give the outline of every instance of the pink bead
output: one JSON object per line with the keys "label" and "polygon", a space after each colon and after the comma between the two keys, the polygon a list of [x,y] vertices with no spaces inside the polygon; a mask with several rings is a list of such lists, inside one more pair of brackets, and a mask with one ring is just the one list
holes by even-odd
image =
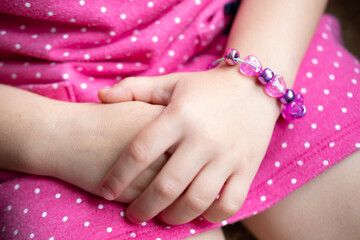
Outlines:
{"label": "pink bead", "polygon": [[286,89],[286,85],[285,81],[283,77],[279,75],[275,75],[265,86],[265,90],[268,95],[272,97],[280,97],[284,96]]}
{"label": "pink bead", "polygon": [[306,109],[304,106],[304,99],[302,95],[301,94],[297,94],[296,98],[289,104],[285,106],[285,110],[290,114],[296,117],[300,117],[304,115],[306,113]]}
{"label": "pink bead", "polygon": [[[248,55],[244,60],[245,62],[240,65],[240,72],[245,75],[248,76],[256,76],[260,75],[262,70],[262,66],[260,62],[257,57],[256,57],[252,55]],[[250,63],[252,65],[247,64],[246,62]]]}

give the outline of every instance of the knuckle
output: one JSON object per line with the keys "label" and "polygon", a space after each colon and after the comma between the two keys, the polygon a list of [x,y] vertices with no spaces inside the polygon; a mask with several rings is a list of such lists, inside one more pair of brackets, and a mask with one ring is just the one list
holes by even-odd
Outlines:
{"label": "knuckle", "polygon": [[184,199],[187,207],[192,211],[197,213],[201,213],[203,212],[209,207],[210,203],[208,200],[197,196],[188,196]]}
{"label": "knuckle", "polygon": [[174,199],[177,197],[178,193],[178,184],[174,183],[176,182],[171,181],[167,180],[169,181],[160,181],[154,185],[154,190],[155,192],[160,198],[168,200]]}
{"label": "knuckle", "polygon": [[140,141],[136,141],[136,142],[130,145],[129,150],[129,155],[135,163],[136,162],[142,164],[142,163],[146,163],[148,160],[149,154],[149,150],[146,144]]}

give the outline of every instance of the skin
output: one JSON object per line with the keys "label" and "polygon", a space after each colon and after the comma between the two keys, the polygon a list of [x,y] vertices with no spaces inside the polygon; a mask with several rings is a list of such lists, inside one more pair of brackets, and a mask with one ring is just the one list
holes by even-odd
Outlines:
{"label": "skin", "polygon": [[[115,199],[160,155],[171,150],[172,155],[155,179],[137,199],[131,203],[127,211],[128,218],[135,223],[146,221],[156,216],[168,224],[181,224],[189,221],[202,214],[209,222],[218,222],[235,214],[240,208],[245,198],[250,185],[267,148],[280,109],[277,100],[265,95],[261,87],[254,78],[244,76],[239,73],[236,67],[228,67],[223,64],[209,72],[171,74],[158,77],[127,78],[112,88],[101,91],[98,97],[105,103],[111,103],[137,100],[167,106],[158,117],[138,133],[124,151],[104,180],[103,187],[103,197],[109,200]],[[241,49],[241,56],[255,55],[275,72],[283,75],[289,89],[293,85],[297,71],[326,4],[325,0],[286,1],[244,0],[242,3],[231,30],[227,46],[232,48]],[[214,199],[221,190],[220,199]],[[211,186],[204,190],[203,185]]]}

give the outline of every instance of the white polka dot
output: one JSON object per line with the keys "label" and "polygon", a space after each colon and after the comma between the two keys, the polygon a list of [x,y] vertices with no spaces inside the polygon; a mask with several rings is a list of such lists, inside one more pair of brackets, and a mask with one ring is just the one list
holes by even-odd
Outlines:
{"label": "white polka dot", "polygon": [[322,37],[325,39],[329,38],[328,37],[327,33],[322,33]]}
{"label": "white polka dot", "polygon": [[8,32],[4,31],[1,31],[0,34],[2,35],[4,35]]}
{"label": "white polka dot", "polygon": [[68,34],[64,34],[61,36],[65,39],[68,39],[69,35]]}
{"label": "white polka dot", "polygon": [[132,232],[130,235],[130,237],[135,238],[136,237],[136,233]]}
{"label": "white polka dot", "polygon": [[358,68],[354,68],[355,73],[359,73],[360,71]]}
{"label": "white polka dot", "polygon": [[134,36],[132,36],[131,39],[132,42],[136,42],[137,40],[138,39]]}
{"label": "white polka dot", "polygon": [[339,51],[337,51],[337,55],[338,57],[342,57],[343,56],[341,52]]}
{"label": "white polka dot", "polygon": [[357,84],[357,80],[355,79],[353,79],[351,80],[353,84]]}
{"label": "white polka dot", "polygon": [[146,53],[146,57],[149,58],[153,55],[150,53]]}
{"label": "white polka dot", "polygon": [[222,226],[223,226],[227,225],[227,221],[225,220],[222,221]]}
{"label": "white polka dot", "polygon": [[38,188],[37,187],[34,191],[36,195],[37,194],[40,193],[40,189]]}
{"label": "white polka dot", "polygon": [[352,98],[353,96],[354,95],[350,92],[348,92],[347,95],[348,98]]}
{"label": "white polka dot", "polygon": [[174,20],[175,23],[178,24],[182,21],[181,20],[179,17],[175,17]]}
{"label": "white polka dot", "polygon": [[152,39],[153,42],[158,42],[158,37],[157,36],[153,36]]}
{"label": "white polka dot", "polygon": [[16,229],[14,232],[15,237],[18,233],[18,230]]}
{"label": "white polka dot", "polygon": [[261,196],[260,199],[262,202],[266,201],[266,196]]}
{"label": "white polka dot", "polygon": [[273,184],[273,180],[271,179],[270,178],[267,182],[268,185],[272,185]]}
{"label": "white polka dot", "polygon": [[321,52],[322,50],[323,52],[323,47],[320,45],[318,45],[317,48],[317,50]]}
{"label": "white polka dot", "polygon": [[70,22],[76,22],[76,19],[72,18],[71,17]]}
{"label": "white polka dot", "polygon": [[328,31],[331,31],[331,26],[327,24],[325,27]]}
{"label": "white polka dot", "polygon": [[360,143],[356,143],[355,146],[356,148],[360,148]]}
{"label": "white polka dot", "polygon": [[156,240],[161,240],[161,238],[156,238]]}
{"label": "white polka dot", "polygon": [[80,199],[79,197],[76,201],[77,203],[81,203],[82,201],[81,197]]}
{"label": "white polka dot", "polygon": [[303,164],[303,161],[301,160],[300,160],[296,163],[300,166],[304,165]]}
{"label": "white polka dot", "polygon": [[288,128],[291,129],[295,128],[294,127],[294,125],[295,124],[292,123],[288,124]]}
{"label": "white polka dot", "polygon": [[69,52],[64,52],[63,55],[64,57],[68,57],[69,56]]}
{"label": "white polka dot", "polygon": [[307,72],[306,75],[308,78],[312,78],[313,76],[314,75],[310,72]]}
{"label": "white polka dot", "polygon": [[85,83],[81,83],[80,87],[83,89],[86,89],[87,88],[87,84]]}
{"label": "white polka dot", "polygon": [[301,88],[301,90],[300,90],[302,94],[306,94],[307,90],[306,88]]}
{"label": "white polka dot", "polygon": [[101,7],[100,11],[103,13],[105,13],[107,11],[106,7]]}
{"label": "white polka dot", "polygon": [[329,77],[330,80],[335,80],[335,76],[332,74],[330,74]]}
{"label": "white polka dot", "polygon": [[33,239],[35,235],[33,234],[35,233],[31,233],[30,235],[30,239]]}
{"label": "white polka dot", "polygon": [[323,106],[319,105],[318,107],[318,111],[323,111]]}
{"label": "white polka dot", "polygon": [[338,62],[335,62],[333,63],[334,67],[339,68],[339,66],[340,66]]}
{"label": "white polka dot", "polygon": [[334,147],[335,145],[335,143],[334,142],[330,142],[329,145],[330,147]]}
{"label": "white polka dot", "polygon": [[62,220],[64,222],[66,222],[68,219],[67,215],[66,217],[65,215]]}
{"label": "white polka dot", "polygon": [[312,129],[316,129],[317,128],[317,124],[316,123],[312,123],[311,126]]}
{"label": "white polka dot", "polygon": [[152,7],[154,6],[154,3],[152,2],[148,2],[147,6],[151,8]]}
{"label": "white polka dot", "polygon": [[190,232],[191,234],[195,234],[196,231],[193,229],[191,229]]}
{"label": "white polka dot", "polygon": [[283,147],[281,148],[286,148],[287,147],[287,143],[285,142],[284,143],[283,142],[281,146]]}
{"label": "white polka dot", "polygon": [[56,83],[55,82],[52,86],[53,89],[57,89],[58,88],[58,84]]}
{"label": "white polka dot", "polygon": [[25,30],[26,28],[26,26],[25,25],[21,25],[20,28],[20,30]]}
{"label": "white polka dot", "polygon": [[343,108],[341,109],[342,113],[347,113],[347,108]]}
{"label": "white polka dot", "polygon": [[142,19],[140,19],[136,22],[139,24],[143,23],[142,22]]}
{"label": "white polka dot", "polygon": [[67,79],[69,79],[69,74],[65,73],[62,75],[62,78],[66,80]]}
{"label": "white polka dot", "polygon": [[84,59],[88,60],[89,58],[90,60],[90,55],[88,54],[84,54]]}
{"label": "white polka dot", "polygon": [[50,30],[51,33],[54,33],[58,30],[54,27],[52,27]]}
{"label": "white polka dot", "polygon": [[119,69],[122,69],[123,68],[123,64],[121,63],[117,63],[116,67]]}
{"label": "white polka dot", "polygon": [[12,206],[10,205],[9,206],[8,204],[7,209],[9,212],[12,208]]}
{"label": "white polka dot", "polygon": [[323,163],[324,166],[326,166],[330,163],[326,160],[324,160]]}
{"label": "white polka dot", "polygon": [[324,93],[325,95],[329,95],[330,91],[328,89],[324,89]]}
{"label": "white polka dot", "polygon": [[47,212],[43,212],[42,215],[43,218],[47,216]]}
{"label": "white polka dot", "polygon": [[18,185],[20,184],[16,184],[14,187],[14,190],[18,190],[20,186]]}
{"label": "white polka dot", "polygon": [[169,56],[174,56],[175,54],[176,53],[172,50],[169,50],[168,53]]}
{"label": "white polka dot", "polygon": [[47,12],[48,16],[53,16],[54,15],[53,12],[48,12],[48,14]]}
{"label": "white polka dot", "polygon": [[279,161],[276,161],[275,163],[275,167],[280,167],[280,165],[281,165]]}
{"label": "white polka dot", "polygon": [[147,222],[142,222],[141,224],[142,226],[146,226],[147,224]]}
{"label": "white polka dot", "polygon": [[50,237],[49,240],[54,240],[54,237]]}
{"label": "white polka dot", "polygon": [[52,46],[50,44],[46,44],[48,45],[45,45],[45,49],[47,50],[51,50]]}
{"label": "white polka dot", "polygon": [[194,42],[195,45],[199,44],[199,39],[195,39]]}
{"label": "white polka dot", "polygon": [[304,145],[305,148],[309,148],[310,147],[310,143],[309,142],[305,142]]}
{"label": "white polka dot", "polygon": [[125,15],[124,13],[120,15],[120,18],[123,20],[125,20],[127,16],[126,17],[126,13]]}
{"label": "white polka dot", "polygon": [[90,224],[87,220],[84,224],[85,227],[88,227]]}
{"label": "white polka dot", "polygon": [[134,36],[135,35],[139,34],[139,30],[135,29],[133,32]]}
{"label": "white polka dot", "polygon": [[98,209],[103,209],[104,208],[103,204],[99,204],[98,207]]}
{"label": "white polka dot", "polygon": [[182,34],[180,34],[178,38],[181,40],[183,40],[185,36]]}
{"label": "white polka dot", "polygon": [[298,183],[297,182],[297,180],[298,179],[295,178],[291,179],[291,183],[294,184]]}
{"label": "white polka dot", "polygon": [[162,67],[161,66],[158,70],[159,73],[162,74],[165,72],[165,69]]}
{"label": "white polka dot", "polygon": [[315,57],[314,59],[313,57],[312,62],[314,65],[318,64],[318,61]]}
{"label": "white polka dot", "polygon": [[342,129],[341,128],[341,126],[337,124],[336,126],[335,124],[335,129],[338,130]]}
{"label": "white polka dot", "polygon": [[28,211],[28,208],[26,208],[23,210],[23,211],[25,215]]}
{"label": "white polka dot", "polygon": [[109,234],[112,230],[112,228],[110,227],[109,228],[108,226],[107,231]]}
{"label": "white polka dot", "polygon": [[31,8],[31,5],[28,1],[27,3],[26,1],[25,6],[29,8],[30,6]]}
{"label": "white polka dot", "polygon": [[84,33],[85,32],[87,31],[87,28],[85,27],[83,27],[79,30]]}
{"label": "white polka dot", "polygon": [[123,211],[121,211],[120,214],[121,217],[124,217],[125,216],[125,212]]}
{"label": "white polka dot", "polygon": [[55,196],[55,198],[59,199],[61,196],[60,192],[59,194],[58,192]]}
{"label": "white polka dot", "polygon": [[104,67],[102,65],[98,65],[97,67],[97,71],[103,71]]}
{"label": "white polka dot", "polygon": [[85,5],[85,1],[84,0],[80,0],[79,3],[81,6]]}
{"label": "white polka dot", "polygon": [[15,47],[18,51],[21,47],[22,46],[18,43],[17,44],[16,42]]}

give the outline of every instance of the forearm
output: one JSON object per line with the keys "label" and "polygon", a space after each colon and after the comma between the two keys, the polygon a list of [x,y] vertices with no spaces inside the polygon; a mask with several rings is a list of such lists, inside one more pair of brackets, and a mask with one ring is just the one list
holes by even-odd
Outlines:
{"label": "forearm", "polygon": [[59,134],[55,132],[56,126],[56,119],[60,112],[62,103],[57,101],[52,100],[12,87],[0,84],[0,138],[0,168],[36,174],[44,174],[45,168],[47,172],[51,171],[51,164],[44,166],[37,157],[34,157],[34,152],[41,151],[43,155],[47,155],[47,149],[50,147],[45,144],[51,143],[46,138],[50,136],[49,131],[53,130],[52,135]]}
{"label": "forearm", "polygon": [[234,21],[228,41],[227,48],[234,48],[239,50],[242,58],[250,54],[257,56],[264,66],[273,70],[275,74],[282,75],[285,79],[288,88],[292,87],[300,64],[315,31],[319,20],[326,6],[327,0],[243,0]]}

